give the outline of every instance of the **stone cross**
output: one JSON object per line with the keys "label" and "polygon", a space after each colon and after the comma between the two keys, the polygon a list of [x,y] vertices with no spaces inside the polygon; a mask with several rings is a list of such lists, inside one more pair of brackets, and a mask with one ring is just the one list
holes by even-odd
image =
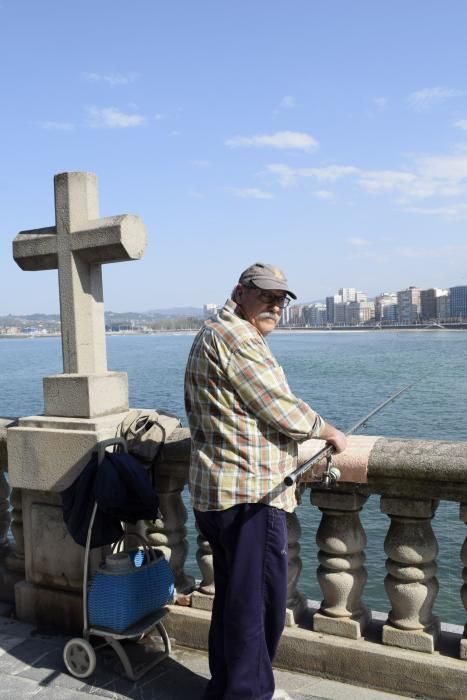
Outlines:
{"label": "stone cross", "polygon": [[54,179],[55,201],[55,226],[19,232],[13,242],[13,257],[21,268],[28,271],[52,269],[58,269],[63,361],[64,373],[85,375],[102,374],[107,372],[102,276],[102,264],[142,258],[146,243],[146,232],[143,223],[137,216],[127,215],[99,218],[97,179],[94,174],[81,172],[69,172],[56,175]]}

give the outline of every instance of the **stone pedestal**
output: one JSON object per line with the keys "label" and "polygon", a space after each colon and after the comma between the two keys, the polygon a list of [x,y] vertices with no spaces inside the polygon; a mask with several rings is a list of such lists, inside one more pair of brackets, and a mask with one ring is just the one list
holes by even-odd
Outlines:
{"label": "stone pedestal", "polygon": [[32,416],[19,419],[17,426],[8,429],[9,480],[12,487],[31,490],[59,492],[68,487],[80,473],[89,460],[92,452],[98,442],[114,437],[118,426],[127,412],[123,412],[94,418],[66,418],[50,416]]}
{"label": "stone pedestal", "polygon": [[212,612],[214,599],[214,594],[208,594],[202,593],[198,591],[194,591],[191,597],[191,607],[195,609],[207,611]]}
{"label": "stone pedestal", "polygon": [[[57,493],[27,490],[23,490],[23,523],[25,539],[25,581],[16,584],[15,589],[16,612],[18,619],[46,626],[55,625],[69,633],[75,633],[82,629],[82,589],[84,558],[84,548],[76,544],[67,530],[63,520],[61,497]],[[91,551],[91,572],[96,568],[105,555],[107,548],[96,548]]]}
{"label": "stone pedestal", "polygon": [[[22,541],[24,545],[24,580],[15,585],[16,612],[19,619],[43,625],[50,625],[53,621],[68,633],[77,633],[82,627],[82,585],[84,548],[76,544],[68,532],[63,520],[61,498],[58,494],[72,483],[88,462],[97,443],[115,436],[116,429],[126,413],[88,419],[34,416],[20,419],[17,426],[8,430],[9,478],[15,493],[22,493]],[[96,567],[103,557],[103,550],[97,549],[92,552],[92,565]]]}

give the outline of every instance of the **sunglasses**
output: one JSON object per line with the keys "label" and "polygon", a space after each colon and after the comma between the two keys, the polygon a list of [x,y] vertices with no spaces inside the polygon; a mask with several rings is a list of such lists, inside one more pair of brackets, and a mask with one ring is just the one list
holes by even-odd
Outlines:
{"label": "sunglasses", "polygon": [[261,290],[258,296],[263,302],[269,305],[275,305],[282,309],[287,307],[291,300],[287,295],[283,295],[279,296],[271,292]]}

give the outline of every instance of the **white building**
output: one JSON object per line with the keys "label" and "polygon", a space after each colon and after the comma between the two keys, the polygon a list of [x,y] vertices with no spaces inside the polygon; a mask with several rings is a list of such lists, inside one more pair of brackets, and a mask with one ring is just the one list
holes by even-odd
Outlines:
{"label": "white building", "polygon": [[203,314],[205,319],[209,318],[215,315],[218,311],[218,306],[214,303],[208,303],[203,306]]}
{"label": "white building", "polygon": [[383,292],[375,297],[375,317],[376,321],[398,321],[397,293],[391,293]]}
{"label": "white building", "polygon": [[303,311],[303,317],[305,325],[308,325],[314,327],[321,327],[326,325],[327,315],[326,309],[326,305],[321,303],[314,303],[306,306]]}
{"label": "white building", "polygon": [[420,320],[421,310],[421,288],[412,286],[408,288],[397,292],[398,305],[399,309],[399,321],[402,323],[407,323],[409,324],[414,323]]}

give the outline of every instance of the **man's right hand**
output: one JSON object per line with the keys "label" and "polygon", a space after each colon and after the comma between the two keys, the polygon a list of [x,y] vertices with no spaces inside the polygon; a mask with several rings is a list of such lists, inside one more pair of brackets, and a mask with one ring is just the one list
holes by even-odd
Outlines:
{"label": "man's right hand", "polygon": [[347,445],[347,438],[345,434],[330,424],[326,422],[323,428],[320,433],[319,438],[325,440],[334,447],[336,453],[341,453],[346,449]]}

